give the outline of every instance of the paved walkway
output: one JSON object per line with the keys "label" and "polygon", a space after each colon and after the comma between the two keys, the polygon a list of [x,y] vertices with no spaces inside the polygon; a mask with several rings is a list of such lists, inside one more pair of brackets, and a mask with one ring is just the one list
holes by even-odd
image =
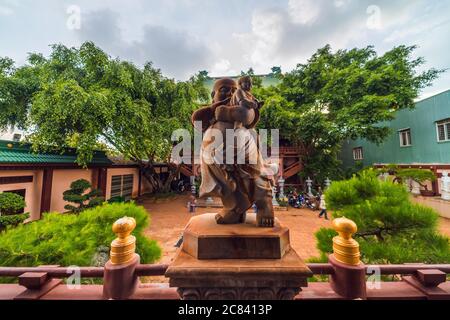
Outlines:
{"label": "paved walkway", "polygon": [[[147,209],[150,214],[151,220],[150,227],[146,230],[146,234],[153,239],[157,240],[162,249],[162,256],[158,263],[162,263],[169,264],[174,257],[177,248],[174,246],[180,237],[184,228],[191,216],[186,207],[188,196],[183,195],[179,195],[163,199],[156,199],[152,198],[144,199],[142,204]],[[316,241],[314,233],[322,227],[331,227],[331,222],[317,217],[318,212],[305,209],[299,209],[289,208],[289,211],[276,211],[275,215],[283,225],[287,226],[290,230],[291,245],[304,260],[319,256],[319,252],[316,247]],[[439,224],[439,228],[442,233],[450,236],[450,220],[441,218]],[[197,208],[197,214],[216,212],[221,209],[205,208]],[[164,281],[163,277],[156,279],[152,277],[151,281]]]}

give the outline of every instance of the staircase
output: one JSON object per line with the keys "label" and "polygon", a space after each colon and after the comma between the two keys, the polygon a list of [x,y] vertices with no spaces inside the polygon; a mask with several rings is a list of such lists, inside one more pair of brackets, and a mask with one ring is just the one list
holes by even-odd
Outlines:
{"label": "staircase", "polygon": [[297,161],[292,164],[285,168],[284,167],[283,174],[283,178],[286,179],[293,176],[297,174],[301,171],[301,166],[299,161]]}

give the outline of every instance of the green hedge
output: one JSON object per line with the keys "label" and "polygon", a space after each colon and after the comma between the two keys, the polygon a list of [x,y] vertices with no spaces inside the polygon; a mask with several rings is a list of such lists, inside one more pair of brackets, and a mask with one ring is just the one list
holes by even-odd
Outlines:
{"label": "green hedge", "polygon": [[76,265],[81,266],[98,265],[99,257],[109,252],[111,241],[116,237],[111,228],[114,222],[118,219],[125,216],[136,218],[137,225],[133,233],[137,239],[137,252],[141,257],[141,263],[152,263],[160,257],[162,251],[155,241],[147,238],[143,233],[149,222],[149,217],[147,212],[144,208],[133,203],[119,203],[117,204],[105,204],[82,212],[78,215],[72,215],[56,213],[46,213],[41,220],[7,230],[0,235],[0,266],[33,266],[54,264],[64,266]]}
{"label": "green hedge", "polygon": [[26,204],[23,197],[20,195],[10,192],[4,192],[0,193],[0,213],[2,216],[7,215],[12,215],[17,214],[19,210],[21,210],[25,208]]}
{"label": "green hedge", "polygon": [[0,216],[0,231],[2,231],[8,227],[14,227],[18,225],[24,221],[28,218],[29,218],[29,214],[25,213],[27,214],[18,214],[14,215]]}

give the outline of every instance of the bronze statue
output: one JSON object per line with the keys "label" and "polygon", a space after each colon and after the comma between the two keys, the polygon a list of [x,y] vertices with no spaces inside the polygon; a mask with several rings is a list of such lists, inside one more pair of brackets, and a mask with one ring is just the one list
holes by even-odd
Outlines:
{"label": "bronze statue", "polygon": [[[238,105],[243,108],[252,109],[256,109],[256,108],[260,109],[262,107],[262,103],[255,98],[251,92],[252,86],[252,81],[250,76],[242,76],[238,81],[238,88],[232,96],[231,105]],[[236,122],[234,129],[242,128],[242,122]]]}
{"label": "bronze statue", "polygon": [[[234,130],[236,123],[242,124],[242,128],[253,129],[259,120],[259,108],[261,104],[250,94],[251,81],[248,87],[248,78],[242,79],[240,90],[234,80],[229,78],[225,78],[216,81],[213,87],[212,96],[213,101],[211,105],[197,110],[192,116],[192,121],[201,121],[204,134],[201,153],[201,165],[202,183],[200,187],[200,197],[219,196],[224,206],[222,212],[216,215],[217,224],[235,224],[245,222],[246,211],[255,203],[257,207],[257,224],[261,227],[274,227],[274,214],[272,204],[271,178],[262,174],[265,168],[264,162],[258,148],[256,141],[246,143],[240,147],[234,146],[234,141],[230,141],[234,150],[235,159],[237,154],[245,155],[246,160],[252,158],[257,160],[253,162],[247,161],[243,164],[238,164],[235,160],[233,164],[225,163],[226,150],[229,145],[226,140],[226,129]],[[214,133],[221,132],[223,139],[223,143],[220,151],[210,148],[215,141]],[[224,162],[216,161],[220,155]]]}

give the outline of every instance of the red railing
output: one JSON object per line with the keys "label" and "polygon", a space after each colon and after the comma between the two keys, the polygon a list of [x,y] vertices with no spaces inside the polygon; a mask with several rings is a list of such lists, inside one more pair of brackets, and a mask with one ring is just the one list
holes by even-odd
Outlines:
{"label": "red railing", "polygon": [[[81,278],[102,278],[104,275],[104,267],[80,267],[76,269],[65,267],[0,267],[0,277],[18,277],[25,273],[47,273],[50,278],[68,278],[76,272],[79,272]],[[366,270],[371,270],[378,269],[382,275],[409,275],[417,273],[420,270],[438,270],[450,275],[450,264],[389,264],[387,265],[365,265]],[[140,277],[143,276],[163,276],[169,266],[165,264],[141,264],[136,267],[136,275]],[[330,263],[309,263],[307,265],[314,275],[332,275],[335,271],[333,267]]]}

